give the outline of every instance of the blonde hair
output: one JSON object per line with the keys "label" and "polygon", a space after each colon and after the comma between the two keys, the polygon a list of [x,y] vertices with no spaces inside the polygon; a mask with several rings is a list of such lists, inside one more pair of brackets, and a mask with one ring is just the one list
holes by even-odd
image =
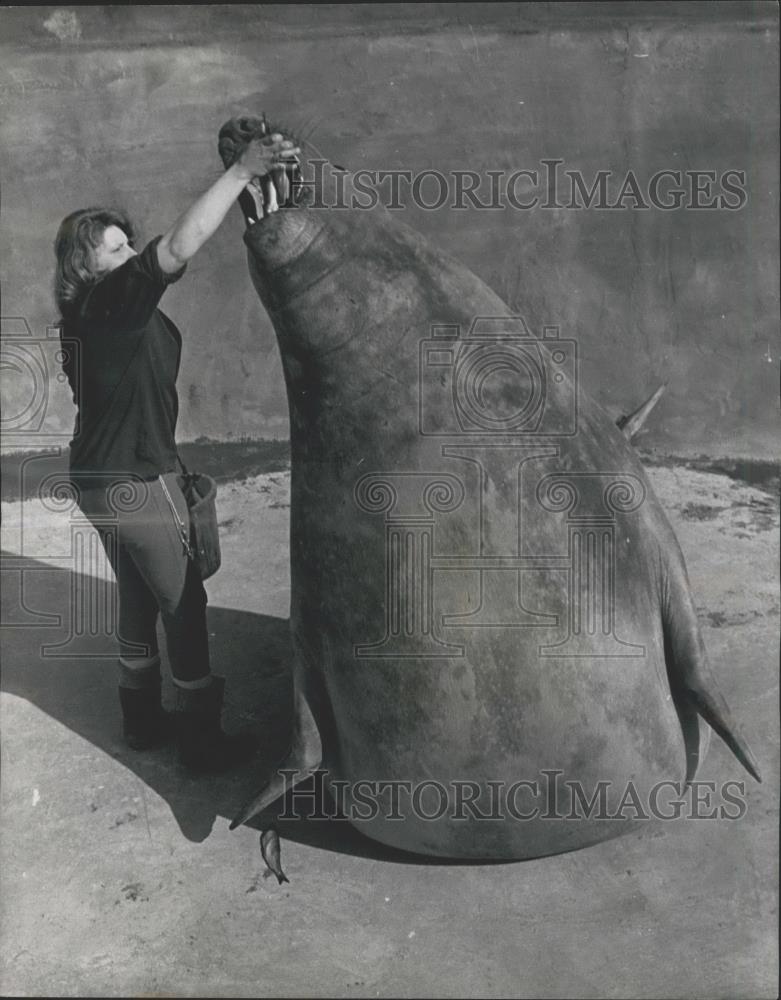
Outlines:
{"label": "blonde hair", "polygon": [[71,212],[61,223],[54,244],[54,250],[57,260],[54,282],[54,293],[56,302],[63,315],[73,308],[85,290],[98,279],[99,275],[94,272],[92,262],[93,251],[100,245],[105,231],[109,226],[116,226],[124,232],[132,246],[135,236],[132,224],[124,211],[110,208],[94,207]]}

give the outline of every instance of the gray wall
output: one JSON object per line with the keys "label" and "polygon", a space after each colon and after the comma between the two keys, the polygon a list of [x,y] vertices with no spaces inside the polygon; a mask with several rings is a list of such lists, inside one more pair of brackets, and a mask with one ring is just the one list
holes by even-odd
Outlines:
{"label": "gray wall", "polygon": [[[590,178],[601,168],[622,177],[631,168],[643,183],[658,169],[746,170],[747,204],[739,211],[422,210],[410,204],[400,216],[464,261],[536,327],[553,322],[580,342],[582,384],[614,413],[631,408],[665,379],[670,386],[641,444],[672,452],[767,458],[777,453],[778,261],[778,16],[775,4],[521,4],[12,8],[0,9],[0,106],[2,110],[2,316],[25,318],[36,338],[56,316],[50,292],[53,235],[64,214],[91,203],[121,203],[138,220],[146,238],[162,231],[220,172],[214,142],[219,125],[231,114],[265,109],[290,125],[317,124],[312,140],[323,154],[350,169],[536,169],[542,157],[559,158]],[[286,398],[273,333],[248,280],[238,211],[234,209],[221,230],[190,265],[188,276],[166,294],[164,306],[180,325],[186,342],[180,379],[180,439],[287,436]],[[44,430],[66,434],[74,413],[65,387],[54,381]],[[22,412],[25,379],[4,372],[5,413]],[[34,443],[5,433],[3,449]]]}

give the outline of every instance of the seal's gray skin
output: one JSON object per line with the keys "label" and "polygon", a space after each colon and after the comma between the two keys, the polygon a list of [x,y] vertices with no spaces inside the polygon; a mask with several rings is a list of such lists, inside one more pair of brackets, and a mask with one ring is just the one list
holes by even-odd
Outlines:
{"label": "seal's gray skin", "polygon": [[[522,859],[580,848],[624,832],[646,812],[655,782],[691,778],[705,746],[696,713],[705,718],[756,778],[757,768],[710,673],[679,545],[633,450],[612,421],[577,385],[576,346],[549,330],[540,342],[475,275],[385,211],[286,208],[246,229],[250,275],[277,333],[289,397],[291,436],[291,618],[298,703],[296,737],[287,766],[306,772],[322,764],[357,828],[382,843],[424,854],[467,859]],[[279,775],[233,820],[236,825],[270,804],[285,787]],[[221,149],[238,148],[253,126],[246,120],[223,127]],[[590,800],[604,781],[608,804],[582,809],[569,781]]]}

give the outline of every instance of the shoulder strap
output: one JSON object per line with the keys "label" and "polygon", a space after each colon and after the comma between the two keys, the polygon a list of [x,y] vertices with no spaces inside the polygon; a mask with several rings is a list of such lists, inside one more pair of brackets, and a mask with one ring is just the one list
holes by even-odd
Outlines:
{"label": "shoulder strap", "polygon": [[183,552],[191,559],[195,556],[187,533],[185,525],[178,513],[162,476],[160,476],[159,481],[174,518],[178,533],[183,546]]}

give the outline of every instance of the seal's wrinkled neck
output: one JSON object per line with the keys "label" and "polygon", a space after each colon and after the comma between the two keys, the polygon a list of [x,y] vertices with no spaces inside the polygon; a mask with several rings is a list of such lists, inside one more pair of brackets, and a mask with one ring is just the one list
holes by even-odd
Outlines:
{"label": "seal's wrinkled neck", "polygon": [[282,210],[264,220],[248,226],[244,239],[255,264],[264,274],[270,276],[284,266],[291,264],[304,253],[324,227],[324,220],[316,213],[293,210]]}

